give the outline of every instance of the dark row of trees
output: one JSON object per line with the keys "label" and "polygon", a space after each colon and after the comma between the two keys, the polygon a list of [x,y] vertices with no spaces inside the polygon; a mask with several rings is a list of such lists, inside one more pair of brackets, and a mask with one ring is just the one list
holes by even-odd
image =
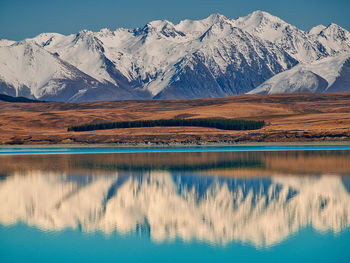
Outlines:
{"label": "dark row of trees", "polygon": [[12,102],[29,103],[37,103],[41,102],[41,101],[29,99],[24,97],[14,97],[3,94],[0,94],[0,100],[3,101],[8,102]]}
{"label": "dark row of trees", "polygon": [[77,132],[108,129],[123,128],[148,127],[165,126],[171,127],[178,126],[188,126],[205,127],[209,127],[226,130],[254,130],[262,128],[265,124],[264,121],[245,120],[227,119],[167,119],[169,120],[163,119],[159,120],[148,120],[130,121],[114,122],[94,124],[88,124],[76,126],[69,127],[67,131],[73,131]]}

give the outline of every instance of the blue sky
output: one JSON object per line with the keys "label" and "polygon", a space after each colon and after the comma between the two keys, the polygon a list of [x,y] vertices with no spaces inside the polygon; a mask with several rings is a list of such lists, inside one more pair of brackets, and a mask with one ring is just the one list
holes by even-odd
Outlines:
{"label": "blue sky", "polygon": [[52,0],[0,0],[0,39],[5,38],[15,40],[19,40],[36,35],[43,32],[56,32],[66,34],[75,33],[83,29],[87,29],[95,31],[105,27],[112,29],[123,27],[131,28],[140,27],[150,21],[158,19],[166,19],[175,23],[186,18],[193,19],[202,19],[213,13],[220,13],[231,18],[235,18],[246,15],[255,10],[264,10],[304,30],[308,30],[312,27],[319,24],[329,25],[332,21],[350,31],[350,0],[242,0],[238,1],[233,0],[126,0]]}

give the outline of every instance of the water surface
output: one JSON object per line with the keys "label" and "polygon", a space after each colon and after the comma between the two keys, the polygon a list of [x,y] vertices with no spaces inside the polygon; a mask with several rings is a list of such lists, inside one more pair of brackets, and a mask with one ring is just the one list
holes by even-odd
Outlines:
{"label": "water surface", "polygon": [[348,262],[348,252],[350,241],[350,152],[346,148],[294,149],[285,150],[277,147],[271,151],[262,150],[224,151],[217,148],[207,151],[178,149],[174,151],[165,148],[157,151],[143,151],[128,149],[108,152],[104,149],[81,149],[52,149],[49,155],[46,149],[35,149],[35,154],[22,154],[29,150],[24,148],[21,154],[0,154],[0,262],[63,262],[67,261],[158,262],[228,262],[239,261],[254,262],[258,261],[309,262]]}

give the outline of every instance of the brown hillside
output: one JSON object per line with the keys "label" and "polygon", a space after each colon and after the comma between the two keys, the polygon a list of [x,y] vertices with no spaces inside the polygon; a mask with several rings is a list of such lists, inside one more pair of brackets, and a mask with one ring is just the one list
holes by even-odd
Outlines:
{"label": "brown hillside", "polygon": [[[340,93],[336,94],[295,94],[273,95],[242,95],[224,98],[212,99],[183,100],[163,101],[158,100],[146,101],[128,101],[77,103],[16,103],[0,102],[0,144],[34,144],[81,143],[193,143],[218,142],[263,142],[312,141],[343,141],[350,140],[350,93]],[[67,132],[67,127],[89,123],[109,122],[114,121],[165,119],[170,118],[201,118],[212,117],[265,120],[267,124],[263,129],[252,131],[227,131],[210,128],[188,127],[165,127],[118,129],[77,133],[73,132]]]}

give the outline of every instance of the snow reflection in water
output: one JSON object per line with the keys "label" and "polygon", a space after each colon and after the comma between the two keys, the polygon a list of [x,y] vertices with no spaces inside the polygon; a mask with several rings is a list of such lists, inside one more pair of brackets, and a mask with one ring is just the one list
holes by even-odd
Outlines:
{"label": "snow reflection in water", "polygon": [[0,224],[11,225],[21,222],[47,231],[58,231],[71,228],[87,232],[101,231],[107,235],[113,232],[124,233],[139,231],[155,242],[161,242],[179,238],[185,241],[198,240],[223,245],[233,242],[249,243],[257,247],[267,247],[281,242],[297,231],[310,225],[317,231],[329,230],[337,233],[349,227],[350,221],[350,196],[346,177],[332,175],[310,176],[297,176],[275,175],[271,177],[254,177],[244,178],[218,177],[209,175],[179,172],[154,171],[144,172],[113,172],[96,175],[72,175],[49,171],[26,171],[13,173],[0,181]]}

